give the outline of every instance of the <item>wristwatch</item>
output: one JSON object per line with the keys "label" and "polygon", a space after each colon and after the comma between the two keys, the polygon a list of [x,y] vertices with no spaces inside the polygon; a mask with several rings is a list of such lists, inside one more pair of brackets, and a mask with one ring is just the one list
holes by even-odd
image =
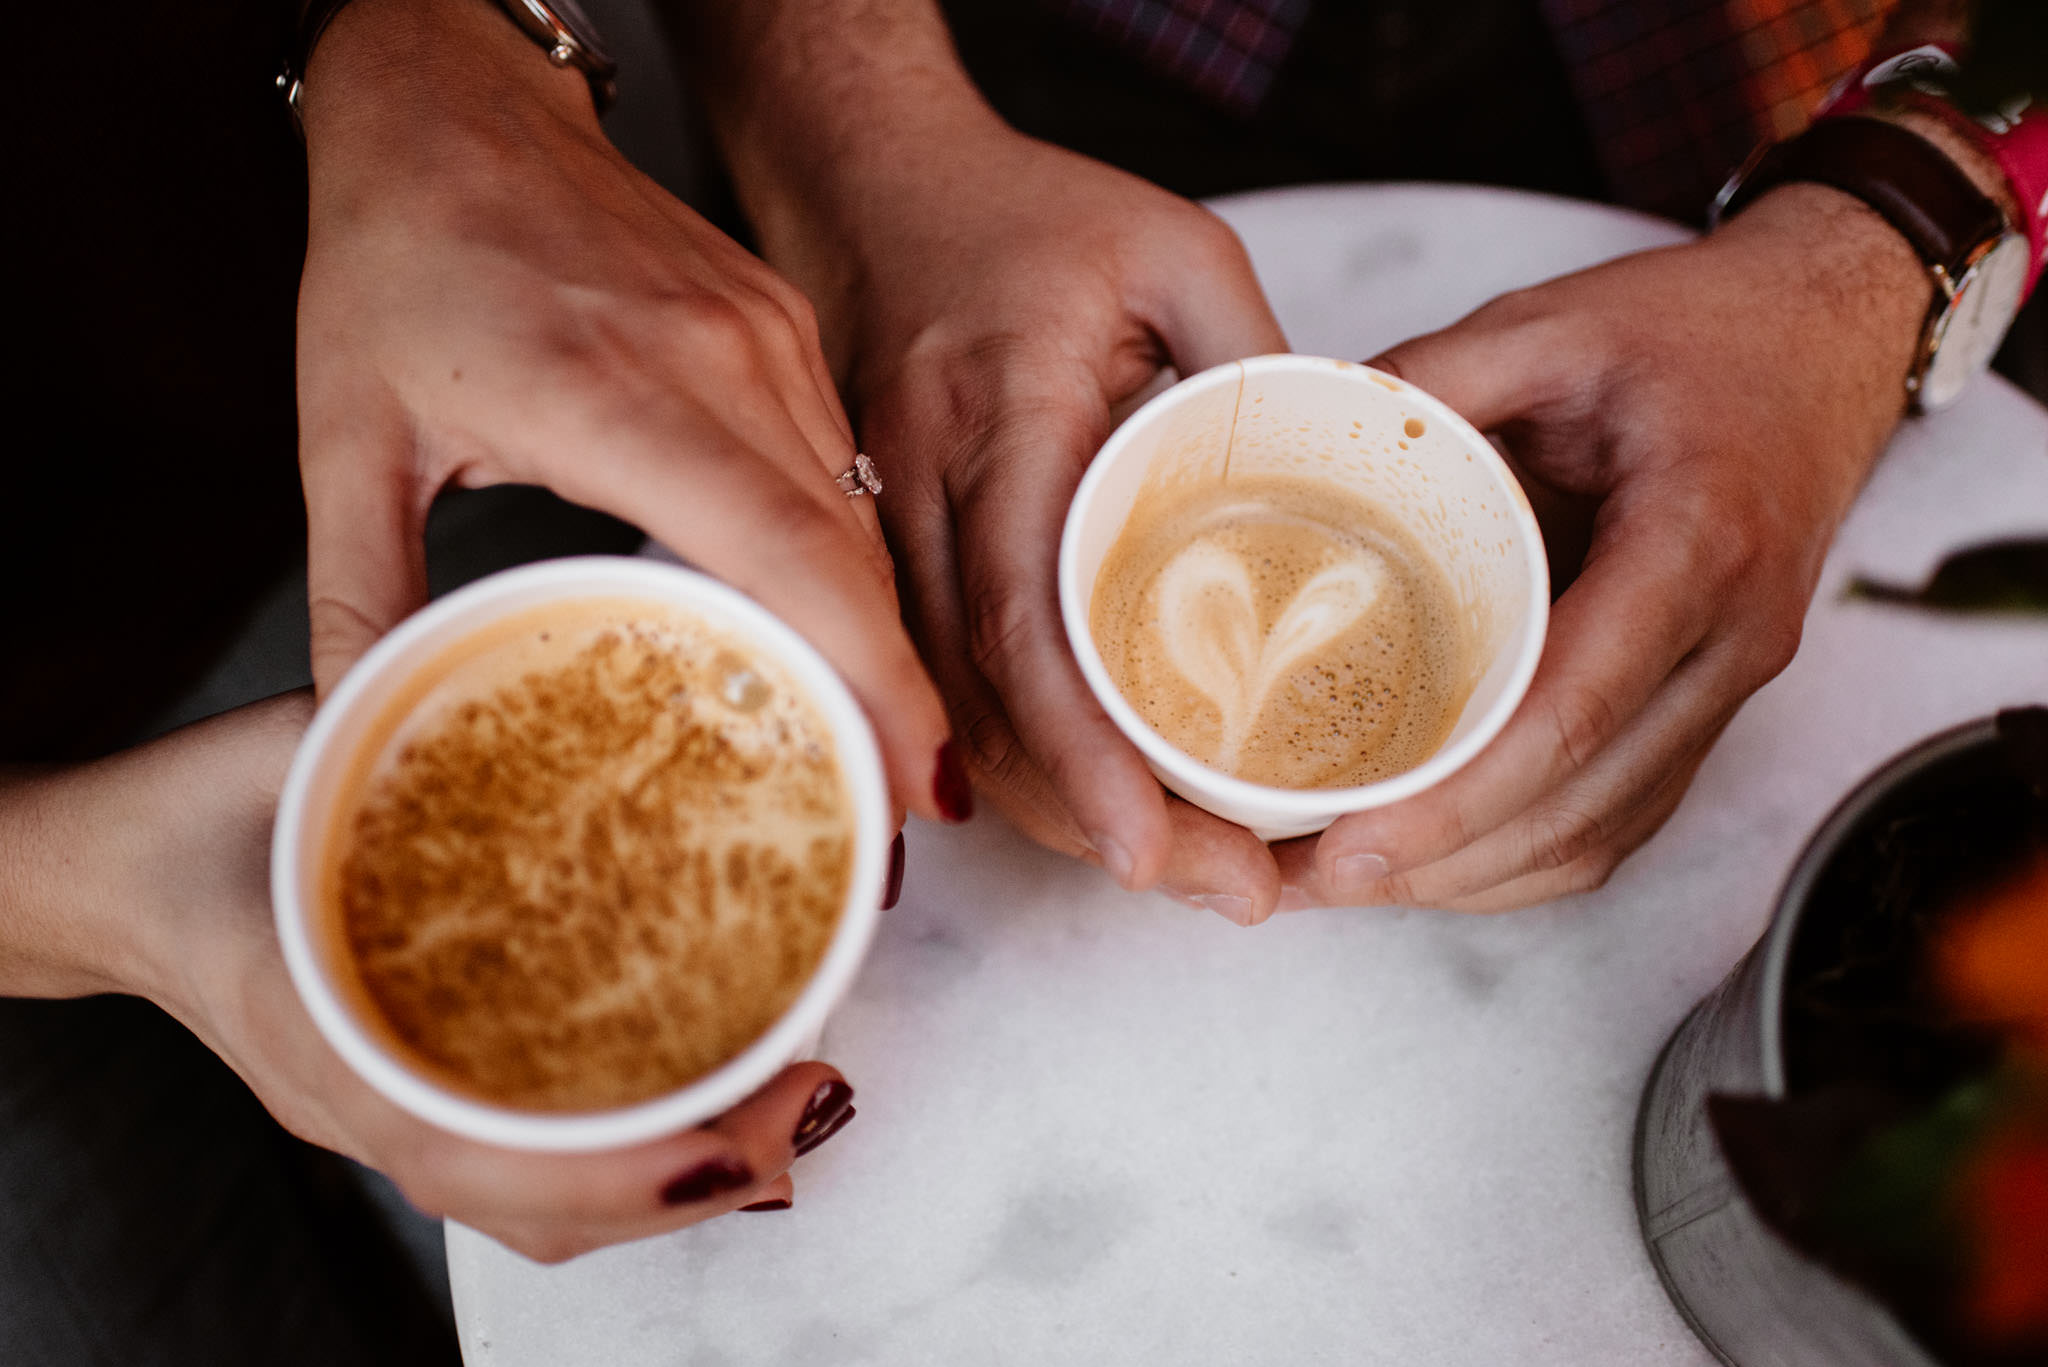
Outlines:
{"label": "wristwatch", "polygon": [[1815,182],[1841,190],[1867,203],[1906,239],[1929,270],[1933,298],[1905,386],[1914,412],[1933,412],[1952,404],[1976,375],[1987,369],[2019,308],[2032,265],[2028,240],[1939,148],[1910,130],[1880,119],[1854,115],[1821,119],[1795,138],[1760,149],[1720,192],[1709,221],[1716,225],[1776,186],[1790,182]]}
{"label": "wristwatch", "polygon": [[[575,0],[495,0],[516,25],[546,51],[549,60],[558,67],[573,67],[584,73],[599,115],[605,113],[615,100],[617,68],[596,29]],[[347,0],[304,0],[294,46],[276,82],[301,133],[300,105],[307,62],[322,33]]]}

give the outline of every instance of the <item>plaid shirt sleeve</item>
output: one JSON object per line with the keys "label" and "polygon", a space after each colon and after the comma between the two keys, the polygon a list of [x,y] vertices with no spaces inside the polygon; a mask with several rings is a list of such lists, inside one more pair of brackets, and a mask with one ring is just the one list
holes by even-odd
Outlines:
{"label": "plaid shirt sleeve", "polygon": [[[1699,219],[1717,186],[1757,142],[1797,133],[1833,83],[1868,55],[1897,0],[1536,0],[1551,29],[1614,195],[1625,203],[1686,219]],[[1040,0],[1081,26],[1234,114],[1256,113],[1293,45],[1313,0]]]}
{"label": "plaid shirt sleeve", "polygon": [[1079,26],[1135,55],[1150,68],[1186,86],[1232,114],[1247,115],[1257,112],[1311,6],[1311,0],[1044,0]]}
{"label": "plaid shirt sleeve", "polygon": [[1897,0],[1540,0],[1610,183],[1618,198],[1638,206],[1688,219],[1700,216],[1716,187],[1758,142],[1790,136],[1803,128],[1832,85],[1868,56]]}

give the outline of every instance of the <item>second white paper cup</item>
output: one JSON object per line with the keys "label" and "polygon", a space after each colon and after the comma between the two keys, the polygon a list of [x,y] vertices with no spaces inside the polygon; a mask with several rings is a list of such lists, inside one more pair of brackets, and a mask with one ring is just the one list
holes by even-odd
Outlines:
{"label": "second white paper cup", "polygon": [[[580,557],[541,562],[484,578],[431,604],[386,635],[353,667],[321,707],[295,755],[280,801],[272,844],[272,894],[278,934],[294,985],[324,1037],[363,1079],[391,1101],[431,1124],[475,1140],[526,1150],[595,1151],[629,1146],[689,1128],[730,1108],[810,1050],[866,955],[877,922],[894,828],[881,758],[868,720],[832,667],[787,625],[741,593],[693,570],[644,559]],[[374,1023],[362,1021],[335,936],[324,931],[319,874],[344,773],[365,735],[397,693],[453,646],[489,624],[548,603],[579,599],[636,599],[707,622],[775,661],[794,677],[833,735],[854,821],[854,859],[847,897],[827,951],[802,992],[767,1032],[718,1068],[682,1088],[640,1103],[603,1111],[555,1113],[507,1108],[448,1089],[413,1066]]]}
{"label": "second white paper cup", "polygon": [[[1443,403],[1394,376],[1348,361],[1274,354],[1219,366],[1182,381],[1145,404],[1111,434],[1080,483],[1066,519],[1057,568],[1062,615],[1075,658],[1097,699],[1167,787],[1196,805],[1273,841],[1320,831],[1341,815],[1391,804],[1436,784],[1465,764],[1498,734],[1528,689],[1546,636],[1550,586],[1540,530],[1516,478],[1485,438]],[[1090,619],[1097,574],[1146,488],[1224,470],[1226,455],[1232,475],[1284,474],[1339,484],[1391,511],[1444,572],[1475,654],[1474,681],[1458,719],[1441,747],[1423,764],[1375,783],[1350,788],[1284,789],[1251,783],[1210,768],[1167,742],[1141,718],[1113,682],[1092,637]]]}

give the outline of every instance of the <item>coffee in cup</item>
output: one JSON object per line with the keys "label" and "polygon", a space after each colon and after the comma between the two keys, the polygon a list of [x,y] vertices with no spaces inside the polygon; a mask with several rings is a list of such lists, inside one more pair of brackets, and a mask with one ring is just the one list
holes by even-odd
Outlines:
{"label": "coffee in cup", "polygon": [[434,603],[378,642],[321,707],[286,780],[273,847],[273,896],[287,965],[316,1025],[369,1083],[426,1120],[477,1139],[531,1149],[606,1149],[674,1132],[729,1108],[808,1048],[852,976],[872,934],[893,826],[878,752],[864,716],[828,665],[785,626],[735,591],[680,566],[593,556],[545,563],[493,576]]}
{"label": "coffee in cup", "polygon": [[1062,617],[1077,663],[1096,700],[1169,790],[1268,841],[1315,833],[1342,815],[1398,801],[1426,789],[1467,763],[1506,723],[1532,680],[1547,626],[1548,582],[1540,531],[1518,483],[1490,442],[1440,401],[1393,376],[1356,363],[1293,354],[1230,362],[1186,379],[1147,401],[1112,433],[1079,483],[1065,522],[1057,572]]}
{"label": "coffee in cup", "polygon": [[327,834],[322,911],[375,1019],[415,1063],[451,1087],[500,1105],[539,1110],[591,1110],[630,1105],[690,1083],[741,1051],[785,1010],[822,959],[846,896],[854,819],[828,727],[783,668],[742,641],[678,610],[631,599],[565,599],[492,624],[425,665],[358,743]]}
{"label": "coffee in cup", "polygon": [[1245,781],[1284,788],[1356,787],[1411,769],[1440,749],[1472,683],[1454,595],[1442,571],[1388,510],[1340,486],[1286,474],[1199,482],[1179,480],[1138,503],[1098,572],[1090,615],[1094,642],[1118,689],[1159,736],[1203,763]]}

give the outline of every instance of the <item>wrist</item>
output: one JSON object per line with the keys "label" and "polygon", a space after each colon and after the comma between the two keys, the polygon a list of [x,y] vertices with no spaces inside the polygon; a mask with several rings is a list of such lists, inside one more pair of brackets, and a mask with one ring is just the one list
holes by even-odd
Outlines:
{"label": "wrist", "polygon": [[1867,111],[1868,116],[1898,124],[1936,146],[1972,183],[1981,193],[1997,204],[2009,224],[2024,221],[2013,188],[1996,160],[1956,124],[1959,113],[1951,117],[1910,105],[1878,105]]}
{"label": "wrist", "polygon": [[1009,132],[962,70],[936,6],[905,2],[851,8],[797,0],[691,6],[684,38],[694,80],[702,95],[743,206],[773,260],[777,244],[853,231],[873,213],[918,192],[918,183],[958,164],[948,150]]}
{"label": "wrist", "polygon": [[1849,443],[1873,456],[1906,407],[1906,378],[1912,369],[1935,288],[1927,267],[1904,237],[1868,204],[1843,191],[1813,182],[1791,182],[1771,189],[1715,230],[1708,243],[1717,249],[1745,253],[1745,272],[1798,356],[1814,366],[1812,401],[1840,403],[1844,420],[1868,424],[1873,441]]}
{"label": "wrist", "polygon": [[456,142],[532,140],[547,126],[602,138],[588,84],[579,72],[554,66],[491,0],[351,0],[334,16],[309,55],[301,111],[311,176],[319,180],[360,165],[378,177],[423,161],[442,163],[438,150]]}
{"label": "wrist", "polygon": [[0,778],[0,995],[59,998],[120,991],[150,996],[163,979],[155,953],[133,915],[134,902],[124,894],[119,871],[126,863],[138,813],[123,811],[119,786],[107,782],[107,771],[118,759],[70,768],[14,771]]}

